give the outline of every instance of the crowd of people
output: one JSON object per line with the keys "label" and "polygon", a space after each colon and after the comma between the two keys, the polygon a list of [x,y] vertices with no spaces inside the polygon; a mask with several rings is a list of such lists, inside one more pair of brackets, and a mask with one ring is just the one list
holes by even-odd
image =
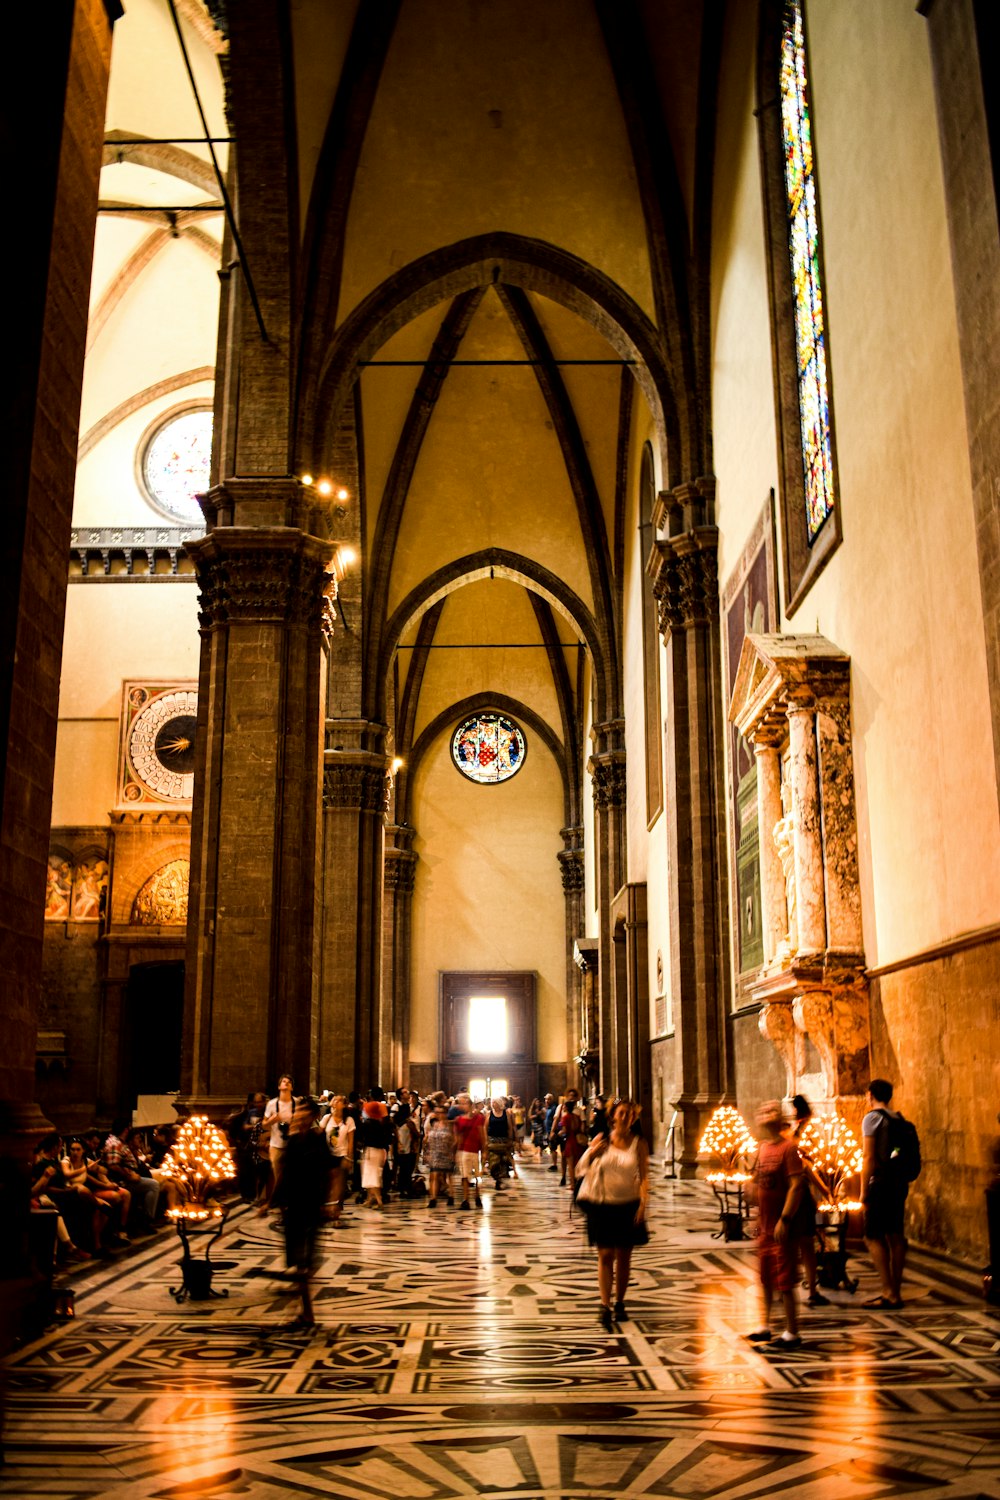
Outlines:
{"label": "crowd of people", "polygon": [[[475,1101],[468,1092],[422,1094],[406,1087],[301,1098],[286,1074],[273,1097],[255,1091],[226,1123],[240,1195],[263,1217],[280,1212],[289,1274],[302,1292],[302,1321],[312,1322],[310,1284],[320,1227],[344,1228],[351,1210],[380,1213],[391,1200],[465,1212],[481,1208],[484,1180],[500,1195],[517,1175],[517,1160],[545,1163],[584,1215],[589,1243],[596,1248],[600,1322],[607,1329],[625,1319],[633,1249],[647,1242],[648,1156],[637,1104],[598,1095],[585,1103],[574,1089],[524,1102],[513,1095]],[[175,1186],[160,1167],[181,1126],[173,1123],[143,1133],[122,1117],[107,1132],[95,1128],[65,1139],[52,1132],[39,1142],[30,1171],[31,1207],[53,1217],[55,1263],[65,1265],[105,1255],[154,1229],[174,1202]],[[800,1345],[797,1287],[804,1280],[807,1307],[827,1305],[819,1286],[815,1241],[817,1181],[796,1144],[812,1113],[807,1101],[798,1095],[788,1105],[771,1100],[757,1113],[759,1147],[752,1171],[763,1315],[760,1327],[747,1336],[758,1346],[771,1342],[773,1305],[779,1299],[784,1312],[783,1347]],[[881,1286],[868,1305],[884,1310],[901,1307],[906,1247],[903,1222],[908,1185],[920,1166],[916,1133],[891,1106],[892,1086],[877,1078],[871,1084],[862,1128],[863,1162],[859,1189],[864,1206],[864,1234]]]}
{"label": "crowd of people", "polygon": [[54,1254],[56,1264],[61,1266],[103,1257],[132,1242],[133,1237],[153,1233],[174,1200],[174,1186],[161,1172],[161,1164],[179,1132],[179,1124],[164,1124],[146,1132],[135,1127],[126,1116],[115,1120],[110,1131],[94,1128],[66,1138],[54,1132],[43,1137],[37,1145],[29,1171],[31,1208],[35,1213],[50,1216],[54,1227]]}
{"label": "crowd of people", "polygon": [[[804,1097],[796,1094],[788,1107],[776,1099],[763,1104],[757,1115],[759,1146],[753,1173],[763,1317],[760,1328],[746,1335],[752,1344],[765,1345],[772,1341],[772,1311],[776,1294],[781,1298],[785,1326],[777,1338],[786,1349],[801,1346],[796,1290],[804,1271],[810,1308],[826,1306],[829,1300],[819,1290],[815,1248],[816,1206],[813,1189],[821,1196],[824,1187],[796,1144],[813,1112]],[[902,1286],[907,1244],[904,1228],[905,1206],[910,1184],[920,1171],[919,1144],[915,1128],[891,1107],[893,1085],[885,1079],[873,1079],[868,1086],[867,1109],[862,1121],[862,1162],[859,1187],[865,1241],[881,1286],[865,1305],[885,1312],[903,1307]]]}

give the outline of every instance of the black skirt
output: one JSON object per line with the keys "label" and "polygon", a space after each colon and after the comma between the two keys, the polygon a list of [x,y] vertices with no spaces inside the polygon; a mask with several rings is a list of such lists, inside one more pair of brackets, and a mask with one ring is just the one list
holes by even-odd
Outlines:
{"label": "black skirt", "polygon": [[626,1203],[594,1203],[582,1201],[579,1206],[583,1208],[586,1215],[588,1240],[590,1244],[600,1248],[624,1249],[647,1243],[648,1237],[645,1221],[636,1224],[635,1216],[639,1207],[639,1200]]}

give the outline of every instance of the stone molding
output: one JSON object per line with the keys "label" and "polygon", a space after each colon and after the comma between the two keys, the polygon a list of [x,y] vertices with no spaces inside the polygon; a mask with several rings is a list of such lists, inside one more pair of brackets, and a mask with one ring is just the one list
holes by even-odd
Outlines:
{"label": "stone molding", "polygon": [[295,528],[222,527],[186,545],[195,565],[200,591],[199,623],[203,630],[238,623],[304,624],[321,628],[328,594],[336,585],[331,571],[334,547]]}
{"label": "stone molding", "polygon": [[162,826],[191,827],[191,812],[187,810],[177,810],[147,806],[142,811],[124,810],[112,810],[108,815],[110,824],[126,827],[150,829]]}
{"label": "stone molding", "polygon": [[[79,578],[112,577],[112,558],[120,556],[124,561],[126,577],[143,578],[180,577],[179,562],[186,544],[203,535],[199,527],[166,525],[141,527],[76,527],[71,534],[71,551],[79,563]],[[157,574],[156,565],[159,560],[167,560],[170,570],[168,574]],[[144,559],[145,571],[136,572],[136,559]]]}
{"label": "stone molding", "polygon": [[323,770],[323,811],[348,810],[386,815],[389,807],[390,779],[381,760],[369,761],[331,761],[328,757]]}

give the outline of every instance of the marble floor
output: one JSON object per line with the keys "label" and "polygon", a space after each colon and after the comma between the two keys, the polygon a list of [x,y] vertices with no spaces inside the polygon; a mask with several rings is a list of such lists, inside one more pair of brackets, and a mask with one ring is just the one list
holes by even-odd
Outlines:
{"label": "marble floor", "polygon": [[875,1312],[860,1305],[876,1288],[863,1258],[851,1264],[862,1279],[856,1294],[836,1293],[830,1308],[803,1312],[804,1346],[794,1351],[752,1348],[743,1336],[758,1324],[753,1246],[715,1241],[712,1202],[702,1184],[654,1182],[650,1244],[636,1253],[628,1320],[606,1334],[597,1323],[596,1264],[555,1175],[529,1163],[507,1191],[486,1191],[481,1213],[394,1203],[381,1214],[351,1209],[348,1228],[324,1231],[314,1331],[293,1329],[298,1300],[266,1274],[283,1265],[281,1237],[270,1224],[238,1208],[213,1252],[224,1301],[174,1303],[179,1244],[167,1231],[118,1262],[74,1276],[77,1316],[10,1358],[1,1496],[80,1500],[278,1500],[278,1496],[430,1500],[486,1494],[499,1500],[613,1500],[634,1496],[725,1499],[874,1500],[892,1496],[1000,1498],[1000,1315],[977,1299],[974,1280],[943,1284],[933,1262],[914,1255],[902,1312]]}

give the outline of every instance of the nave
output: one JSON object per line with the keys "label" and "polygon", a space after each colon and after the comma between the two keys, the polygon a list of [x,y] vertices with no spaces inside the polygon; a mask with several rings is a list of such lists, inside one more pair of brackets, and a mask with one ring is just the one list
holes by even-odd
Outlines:
{"label": "nave", "polygon": [[246,1207],[234,1211],[213,1254],[222,1301],[174,1303],[179,1245],[167,1231],[120,1263],[75,1275],[76,1317],[10,1358],[1,1496],[75,1500],[269,1500],[292,1496],[429,1500],[482,1494],[551,1500],[597,1500],[644,1495],[732,1500],[787,1494],[799,1500],[880,1500],[887,1496],[1000,1497],[1000,1313],[983,1305],[973,1278],[912,1252],[902,1313],[874,1312],[861,1305],[877,1286],[862,1254],[851,1258],[857,1293],[831,1292],[831,1307],[803,1313],[803,1348],[758,1352],[743,1337],[759,1323],[753,1245],[715,1240],[714,1201],[702,1182],[665,1182],[653,1164],[649,1246],[636,1250],[628,1320],[606,1335],[597,1323],[596,1267],[579,1216],[569,1216],[568,1192],[538,1163],[527,1163],[507,1192],[484,1191],[484,1209],[472,1214],[396,1200],[381,1215],[351,1208],[346,1230],[323,1232],[314,1332],[291,1330],[299,1299],[265,1274],[284,1265],[281,1234]]}

